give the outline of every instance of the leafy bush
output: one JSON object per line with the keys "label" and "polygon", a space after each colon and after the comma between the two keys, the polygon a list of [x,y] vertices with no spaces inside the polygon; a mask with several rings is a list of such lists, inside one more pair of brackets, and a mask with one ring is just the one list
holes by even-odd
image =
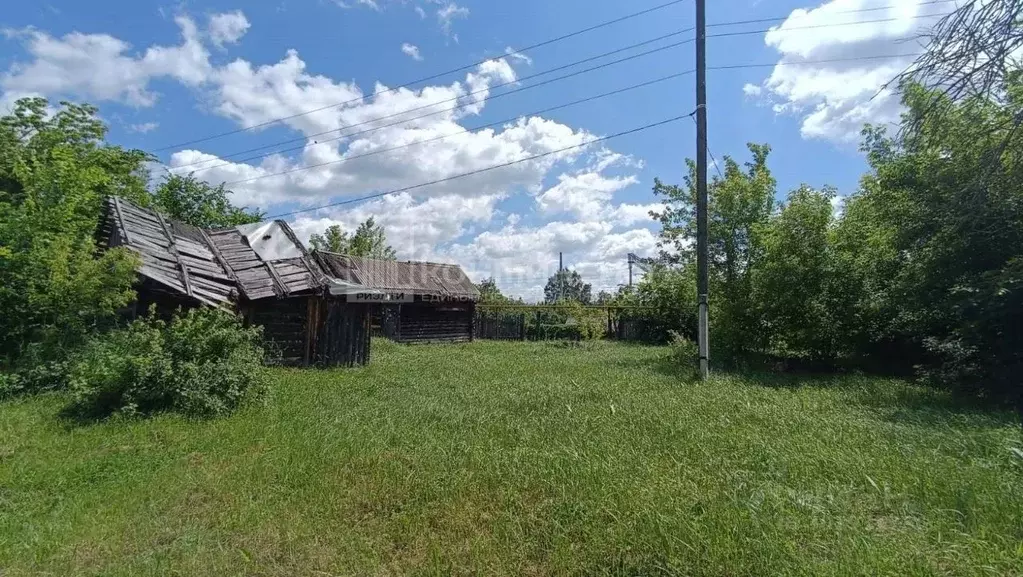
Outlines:
{"label": "leafy bush", "polygon": [[262,390],[264,353],[261,328],[244,328],[239,319],[222,311],[204,308],[176,314],[168,323],[158,319],[153,313],[132,323],[125,329],[111,332],[95,339],[77,356],[70,370],[70,385],[75,399],[74,406],[79,413],[99,418],[112,414],[145,415],[163,411],[172,411],[191,416],[218,416],[234,410],[248,394]]}
{"label": "leafy bush", "polygon": [[676,365],[696,368],[698,364],[699,354],[697,343],[693,340],[673,330],[669,332],[669,338],[670,360]]}

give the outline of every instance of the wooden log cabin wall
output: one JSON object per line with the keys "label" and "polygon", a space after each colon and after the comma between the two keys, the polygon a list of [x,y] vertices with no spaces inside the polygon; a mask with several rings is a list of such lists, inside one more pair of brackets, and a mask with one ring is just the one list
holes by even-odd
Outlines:
{"label": "wooden log cabin wall", "polygon": [[404,343],[439,343],[464,342],[473,340],[473,318],[479,294],[475,286],[460,267],[453,265],[422,262],[385,261],[317,251],[313,254],[326,275],[376,291],[375,316],[379,316],[383,334],[390,339]]}

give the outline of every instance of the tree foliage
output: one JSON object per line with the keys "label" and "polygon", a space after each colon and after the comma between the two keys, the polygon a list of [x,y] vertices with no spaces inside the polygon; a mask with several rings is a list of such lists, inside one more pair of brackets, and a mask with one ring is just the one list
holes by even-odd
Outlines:
{"label": "tree foliage", "polygon": [[387,242],[386,236],[382,226],[376,224],[375,219],[372,217],[361,223],[352,236],[349,243],[349,254],[383,260],[396,260],[396,252]]}
{"label": "tree foliage", "polygon": [[315,233],[311,235],[309,240],[310,244],[315,250],[343,254],[347,254],[349,247],[349,238],[340,225],[335,224],[328,227],[323,234]]}
{"label": "tree foliage", "polygon": [[[711,293],[718,296],[711,301],[717,348],[725,358],[740,355],[763,344],[756,340],[763,335],[763,327],[755,306],[753,285],[754,275],[764,256],[765,235],[774,205],[776,182],[767,166],[770,146],[749,144],[752,160],[741,166],[730,156],[724,157],[723,177],[715,176],[708,186],[708,217],[709,277]],[[665,209],[652,215],[662,224],[661,245],[668,249],[665,260],[687,266],[695,266],[696,213],[696,167],[693,161],[687,160],[689,171],[683,186],[667,185],[655,179],[654,194],[663,198]]]}
{"label": "tree foliage", "polygon": [[340,225],[330,225],[323,234],[313,234],[310,238],[310,245],[315,249],[323,251],[391,261],[396,260],[396,251],[387,243],[386,234],[382,226],[378,225],[372,216],[358,226],[355,232],[351,234],[345,232]]}
{"label": "tree foliage", "polygon": [[[840,214],[834,211],[835,190],[803,186],[791,192],[785,202],[774,207],[774,182],[766,165],[767,147],[750,145],[753,160],[742,170],[728,158],[724,178],[716,178],[709,186],[712,359],[731,360],[766,354],[829,360],[860,358],[889,369],[914,364],[919,373],[936,383],[985,396],[1020,399],[1019,373],[1023,366],[1023,263],[1023,136],[1014,128],[1016,119],[1023,118],[1023,82],[1009,74],[999,99],[978,95],[955,99],[942,91],[915,84],[903,85],[904,128],[894,136],[877,127],[865,127],[863,145],[870,167],[857,192],[846,199]],[[655,184],[655,193],[666,198],[667,208],[661,215],[663,246],[684,274],[694,274],[695,194],[691,174],[684,187]],[[654,288],[659,281],[655,275],[639,284],[637,295]],[[688,286],[684,302],[686,311],[695,306],[695,287]],[[932,114],[937,101],[943,114]]]}
{"label": "tree foliage", "polygon": [[195,178],[192,173],[187,176],[167,175],[153,193],[153,207],[171,218],[202,228],[216,228],[229,227],[262,221],[265,215],[258,211],[251,211],[233,206],[229,199],[230,191],[226,191],[224,183],[214,186]]}
{"label": "tree foliage", "polygon": [[169,177],[151,192],[147,165],[155,159],[143,151],[126,149],[105,143],[106,129],[93,106],[63,102],[53,111],[45,99],[33,98],[16,101],[12,112],[0,118],[0,375],[0,394],[65,385],[70,359],[97,334],[110,330],[120,322],[118,312],[135,299],[137,255],[123,249],[100,251],[95,240],[106,197],[116,195],[197,226],[227,226],[260,219],[262,215],[231,207],[224,186],[213,187],[190,177]]}
{"label": "tree foliage", "polygon": [[120,250],[107,251],[98,257],[94,238],[105,196],[115,194],[146,205],[149,201],[145,164],[151,158],[143,152],[104,144],[105,129],[91,106],[63,103],[57,111],[49,115],[45,99],[25,99],[17,102],[12,114],[0,118],[0,311],[0,368],[21,370],[28,377],[19,386],[51,386],[54,378],[49,363],[59,361],[94,332],[112,324],[116,310],[133,300],[135,256]]}
{"label": "tree foliage", "polygon": [[587,305],[592,301],[591,285],[584,282],[579,272],[567,269],[562,269],[549,278],[544,289],[545,298],[547,303],[556,303],[562,301],[572,301]]}
{"label": "tree foliage", "polygon": [[513,300],[503,294],[497,285],[496,281],[492,276],[474,284],[480,294],[480,303],[496,303],[498,304],[511,302]]}

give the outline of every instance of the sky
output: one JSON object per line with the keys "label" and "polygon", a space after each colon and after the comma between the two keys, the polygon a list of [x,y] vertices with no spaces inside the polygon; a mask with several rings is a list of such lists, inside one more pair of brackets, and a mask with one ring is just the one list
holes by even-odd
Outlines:
{"label": "sky", "polygon": [[[17,98],[35,95],[97,104],[114,143],[155,153],[154,176],[189,173],[232,190],[232,202],[289,220],[302,239],[335,223],[350,231],[371,215],[382,225],[401,259],[457,263],[475,280],[493,276],[506,294],[539,300],[547,277],[558,269],[559,256],[597,290],[615,288],[628,279],[627,255],[656,256],[659,225],[648,216],[661,202],[651,192],[654,179],[680,184],[687,159],[695,156],[695,89],[693,33],[694,2],[598,0],[271,0],[253,5],[233,0],[158,2],[44,0],[7,6],[0,17],[0,113],[6,113]],[[721,0],[707,3],[708,146],[714,159],[749,160],[746,142],[771,144],[769,165],[778,182],[778,201],[799,185],[835,186],[842,197],[854,193],[867,166],[857,144],[863,123],[889,125],[898,121],[901,104],[885,86],[921,50],[919,35],[955,4],[928,0],[832,0],[825,2]],[[650,12],[532,49],[527,47],[655,7]]]}

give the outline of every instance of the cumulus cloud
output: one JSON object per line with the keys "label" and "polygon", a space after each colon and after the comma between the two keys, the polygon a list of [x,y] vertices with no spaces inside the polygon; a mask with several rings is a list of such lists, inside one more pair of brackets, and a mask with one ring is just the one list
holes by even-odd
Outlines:
{"label": "cumulus cloud", "polygon": [[232,44],[237,43],[250,27],[250,23],[241,10],[236,10],[231,12],[214,14],[209,17],[209,21],[207,29],[211,40],[215,45],[222,48],[226,44]]}
{"label": "cumulus cloud", "polygon": [[[885,7],[874,0],[831,0],[815,8],[794,10],[784,22],[766,34],[764,44],[780,53],[781,57],[770,75],[760,85],[748,84],[742,88],[747,97],[761,98],[779,113],[798,115],[802,119],[801,133],[804,138],[819,138],[841,143],[857,142],[863,123],[897,122],[901,109],[897,95],[881,87],[913,62],[913,56],[905,56],[919,51],[919,46],[907,40],[925,29],[954,7],[947,5],[922,5],[916,0],[891,0],[889,9],[858,12],[850,11]],[[865,25],[856,22],[889,20]],[[842,62],[816,63],[823,60],[846,60]]]}
{"label": "cumulus cloud", "polygon": [[417,61],[422,61],[423,59],[418,46],[406,42],[401,45],[401,51],[408,56]]}
{"label": "cumulus cloud", "polygon": [[207,80],[212,71],[208,52],[202,44],[196,25],[191,18],[182,15],[174,18],[181,31],[182,42],[175,46],[151,46],[140,56],[129,54],[132,45],[106,34],[87,34],[72,32],[59,38],[34,29],[25,29],[9,33],[16,39],[21,41],[30,58],[28,62],[15,62],[0,78],[0,87],[6,96],[10,94],[24,95],[41,94],[53,97],[74,96],[95,101],[114,101],[142,107],[152,106],[157,101],[158,95],[148,89],[153,79],[169,78],[190,86],[198,86]]}
{"label": "cumulus cloud", "polygon": [[469,17],[469,9],[458,5],[453,2],[447,2],[438,9],[436,13],[438,19],[445,34],[450,36],[452,32],[453,21],[457,19],[464,19]]}
{"label": "cumulus cloud", "polygon": [[[517,81],[511,61],[524,59],[515,55],[487,61],[453,82],[414,89],[392,89],[382,84],[361,86],[318,73],[292,49],[275,62],[259,63],[240,59],[214,66],[205,46],[234,43],[248,31],[248,20],[239,12],[213,16],[201,35],[190,17],[178,16],[182,42],[172,46],[154,45],[137,54],[128,44],[110,35],[72,33],[59,38],[34,30],[18,31],[30,57],[8,69],[0,78],[4,101],[17,94],[35,94],[150,106],[158,99],[149,87],[154,80],[170,80],[193,89],[206,111],[245,127],[264,124],[291,132],[297,150],[222,158],[201,145],[172,151],[161,169],[194,174],[212,183],[228,182],[234,204],[282,213],[396,189],[410,189],[338,210],[329,209],[303,213],[293,223],[303,238],[336,223],[350,230],[372,215],[382,225],[401,258],[461,263],[475,278],[494,275],[508,293],[537,299],[560,251],[598,290],[624,281],[626,253],[650,254],[657,242],[647,228],[649,205],[613,203],[614,195],[638,182],[639,161],[608,149],[587,146],[596,136],[584,129],[537,115],[483,130],[466,130],[465,120],[483,113],[492,86]],[[498,204],[518,196],[532,201],[520,212],[501,212]],[[453,19],[466,13],[455,4],[436,2]],[[131,125],[127,129],[143,133],[157,128],[156,122]]]}
{"label": "cumulus cloud", "polygon": [[130,131],[144,134],[152,131],[158,128],[159,124],[156,122],[146,122],[144,123],[132,124],[128,127]]}

